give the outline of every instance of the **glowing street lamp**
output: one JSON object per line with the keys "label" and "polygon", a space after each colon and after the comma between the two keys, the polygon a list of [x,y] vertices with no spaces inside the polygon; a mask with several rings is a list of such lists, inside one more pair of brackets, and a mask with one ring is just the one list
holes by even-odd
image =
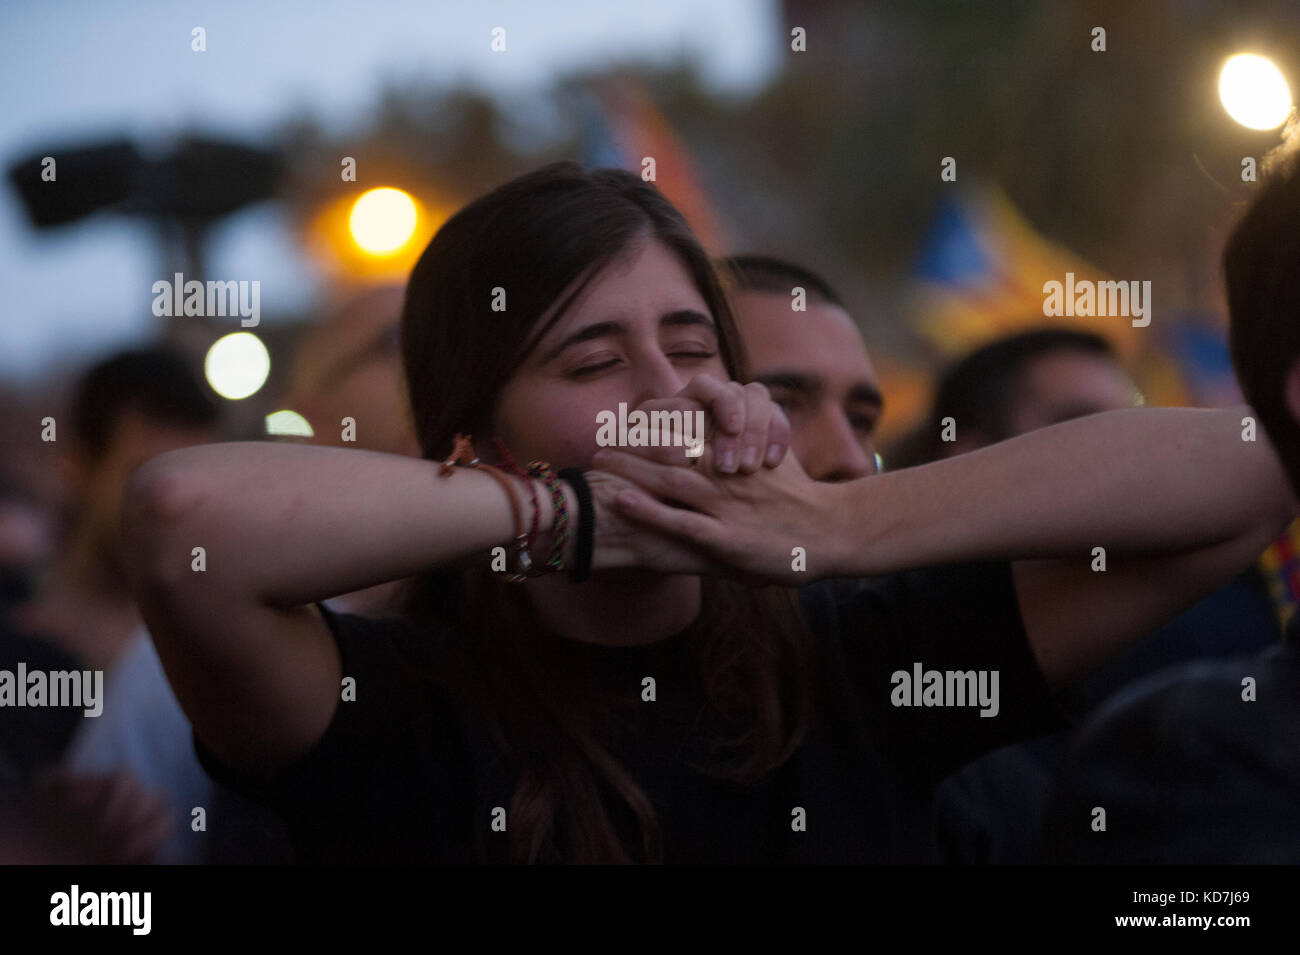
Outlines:
{"label": "glowing street lamp", "polygon": [[313,209],[304,221],[303,240],[310,254],[348,282],[357,281],[367,284],[405,282],[423,250],[435,232],[456,210],[458,203],[441,197],[434,187],[426,185],[418,192],[386,186],[348,195],[332,195]]}
{"label": "glowing street lamp", "polygon": [[1273,62],[1265,57],[1248,53],[1240,53],[1229,58],[1223,65],[1219,78],[1219,95],[1224,108],[1235,121],[1253,130],[1270,130],[1280,126],[1288,119],[1293,107],[1291,92],[1283,74]]}
{"label": "glowing street lamp", "polygon": [[390,187],[371,189],[355,200],[349,219],[349,230],[354,242],[367,253],[378,256],[389,255],[403,248],[415,234],[418,218],[417,207],[412,197],[403,190]]}

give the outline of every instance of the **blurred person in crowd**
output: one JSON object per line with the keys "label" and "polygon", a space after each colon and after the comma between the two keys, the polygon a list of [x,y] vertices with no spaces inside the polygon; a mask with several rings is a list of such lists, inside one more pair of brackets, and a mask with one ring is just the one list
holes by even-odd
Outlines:
{"label": "blurred person in crowd", "polygon": [[[52,444],[70,503],[63,534],[38,570],[27,597],[9,608],[0,640],[0,668],[14,674],[21,663],[27,671],[106,671],[99,716],[90,717],[74,706],[8,707],[0,711],[0,760],[8,764],[8,807],[3,814],[11,845],[23,845],[26,859],[138,860],[159,847],[164,833],[178,826],[128,773],[71,765],[57,767],[74,749],[76,739],[118,708],[107,702],[123,695],[119,688],[132,670],[133,648],[149,642],[123,570],[126,560],[120,535],[122,491],[132,471],[155,454],[215,439],[220,411],[182,355],[165,345],[118,353],[89,369],[76,384],[62,440]],[[99,821],[58,821],[60,809],[92,816],[97,805],[106,809]],[[104,845],[74,845],[72,833],[98,834]],[[31,514],[17,543],[31,536]],[[126,833],[129,846],[116,841]]]}
{"label": "blurred person in crowd", "polygon": [[[175,807],[182,808],[181,825],[160,853],[160,862],[266,863],[287,861],[290,857],[282,826],[268,812],[207,778],[194,753],[189,724],[169,684],[152,641],[142,638],[129,656],[123,677],[109,686],[106,714],[84,729],[73,745],[70,764],[83,772],[128,768],[153,791],[165,794]],[[312,443],[407,455],[416,449],[402,385],[398,336],[403,289],[384,286],[358,294],[305,331],[293,349],[284,397],[276,406],[290,408],[306,418],[313,430]],[[359,612],[379,612],[400,581],[337,597],[330,605]],[[195,832],[189,815],[195,807],[204,808],[206,829]],[[343,418],[352,418],[353,441],[343,441]]]}
{"label": "blurred person in crowd", "polygon": [[[1142,393],[1121,365],[1111,345],[1099,335],[1079,330],[1046,327],[1000,338],[970,353],[940,377],[933,408],[923,429],[931,440],[928,460],[950,457],[1072,418],[1144,404]],[[1257,565],[1251,565],[1225,587],[1155,633],[1124,650],[1071,690],[1077,711],[1087,711],[1124,684],[1170,664],[1199,657],[1228,656],[1258,651],[1277,642],[1281,634],[1265,580]],[[945,418],[954,419],[954,441],[942,440]]]}
{"label": "blurred person in crowd", "polygon": [[[1112,347],[1102,336],[1077,329],[1042,327],[999,338],[975,350],[951,366],[940,378],[931,410],[899,453],[890,455],[900,468],[949,457],[1070,419],[1104,411],[1137,406],[1144,402],[1140,391],[1121,366]],[[950,440],[945,439],[944,419],[952,417],[956,423]]]}
{"label": "blurred person in crowd", "polygon": [[118,353],[94,366],[81,378],[75,390],[62,438],[51,444],[71,503],[64,533],[49,566],[42,569],[32,599],[13,607],[11,620],[15,629],[42,635],[87,668],[108,670],[141,630],[142,622],[125,576],[120,532],[122,491],[130,475],[141,463],[164,451],[215,440],[220,412],[211,395],[191,370],[187,358],[163,346]]}
{"label": "blurred person in crowd", "polygon": [[76,774],[54,767],[43,769],[21,785],[10,788],[5,782],[3,760],[0,756],[0,865],[27,864],[54,865],[127,865],[151,863],[176,823],[161,798],[142,789],[129,773],[103,774]]}
{"label": "blurred person in crowd", "polygon": [[[54,544],[54,522],[45,516],[18,482],[0,474],[0,573],[3,577],[4,599],[0,609],[0,670],[16,674],[20,663],[35,671],[71,671],[79,668],[79,661],[53,641],[16,629],[11,620],[12,607],[30,601],[39,568],[50,558]],[[83,720],[82,711],[74,708],[15,708],[0,709],[0,801],[20,789],[30,775],[57,760]]]}
{"label": "blurred person in crowd", "polygon": [[[949,458],[1041,428],[1083,416],[1142,405],[1142,395],[1105,338],[1087,331],[1046,327],[1017,333],[988,343],[958,361],[940,377],[932,409],[909,446],[925,460]],[[995,751],[958,772],[938,788],[936,814],[939,838],[951,862],[1027,862],[1035,858],[1046,791],[1068,738],[1060,734]],[[1165,625],[1127,647],[1063,693],[1063,703],[1074,714],[1085,714],[1121,687],[1170,665],[1193,659],[1254,653],[1277,642],[1280,632],[1264,577],[1252,564],[1233,581]],[[951,440],[943,440],[946,419],[952,419]]]}
{"label": "blurred person in crowd", "polygon": [[[1193,663],[1158,674],[1108,701],[1080,730],[1064,762],[1048,807],[1043,859],[1056,862],[1181,864],[1300,863],[1300,614],[1290,618],[1282,643],[1257,656]],[[1300,489],[1300,221],[1300,158],[1293,139],[1268,166],[1257,196],[1230,234],[1223,256],[1229,312],[1229,347],[1241,389],[1255,413],[1240,423],[1243,444],[1253,423],[1262,430],[1253,439],[1274,447],[1294,489]]]}
{"label": "blurred person in crowd", "polygon": [[[751,381],[727,300],[707,256],[677,210],[635,173],[556,163],[511,181],[465,206],[440,228],[415,267],[405,300],[400,341],[422,458],[263,441],[174,451],[138,470],[127,493],[133,578],[161,656],[194,728],[195,749],[211,775],[283,814],[302,860],[821,861],[914,858],[913,796],[980,752],[1060,725],[1052,691],[1226,580],[1300,511],[1271,450],[1237,440],[1236,410],[1132,409],[1072,421],[927,467],[847,481],[813,482],[789,450],[789,424],[764,387]],[[698,459],[678,446],[600,447],[598,416],[623,408],[701,412],[714,428]],[[902,704],[892,677],[921,665],[1001,675],[996,709]],[[336,594],[415,574],[399,614],[381,619],[334,611],[323,602]],[[198,581],[174,567],[173,550],[197,534],[241,555]],[[1098,533],[1112,543],[1113,569],[1102,579],[1085,558]],[[840,576],[862,579],[852,594],[836,594],[814,582]],[[519,474],[513,457],[548,462],[561,474]],[[494,547],[510,555],[511,584],[495,566]],[[509,289],[510,309],[492,309],[492,287]]]}
{"label": "blurred person in crowd", "polygon": [[0,614],[7,617],[12,607],[26,602],[33,597],[37,571],[48,560],[54,549],[54,528],[52,520],[19,483],[0,471]]}
{"label": "blurred person in crowd", "polygon": [[[789,420],[792,431],[791,449],[808,475],[817,481],[851,481],[877,472],[875,432],[884,408],[877,376],[862,337],[837,294],[824,279],[800,265],[770,256],[737,255],[718,262],[722,275],[729,280],[729,299],[750,360],[752,379],[766,386]],[[803,289],[805,310],[795,311],[793,305],[795,288]]]}

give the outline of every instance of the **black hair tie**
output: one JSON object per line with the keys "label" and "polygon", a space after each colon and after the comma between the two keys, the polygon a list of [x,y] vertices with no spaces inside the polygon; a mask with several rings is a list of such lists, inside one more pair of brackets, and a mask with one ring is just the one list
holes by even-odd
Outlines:
{"label": "black hair tie", "polygon": [[559,472],[558,477],[569,482],[573,487],[578,500],[579,510],[573,565],[570,571],[570,579],[577,584],[587,580],[590,572],[593,554],[594,530],[595,519],[590,488],[582,472],[576,468],[565,468]]}

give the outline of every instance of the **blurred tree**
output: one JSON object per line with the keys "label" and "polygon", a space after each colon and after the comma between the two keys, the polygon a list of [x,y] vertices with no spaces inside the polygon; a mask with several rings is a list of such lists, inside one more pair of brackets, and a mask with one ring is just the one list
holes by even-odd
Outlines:
{"label": "blurred tree", "polygon": [[[957,159],[958,183],[995,181],[1041,231],[1117,277],[1152,278],[1162,315],[1174,308],[1214,309],[1219,304],[1213,251],[1232,205],[1249,193],[1239,176],[1242,155],[1262,156],[1278,137],[1237,127],[1219,108],[1214,84],[1222,57],[1242,47],[1271,54],[1293,79],[1300,77],[1293,41],[1300,36],[1300,6],[1284,0],[1125,3],[1118,0],[968,4],[932,0],[863,4],[830,0],[786,0],[773,39],[783,66],[772,82],[749,99],[711,94],[690,60],[580,72],[504,105],[475,90],[389,89],[367,129],[331,139],[304,118],[288,126],[299,172],[296,201],[303,211],[343,192],[390,182],[456,205],[527,169],[553,159],[579,157],[581,129],[573,95],[631,73],[642,80],[696,157],[701,178],[737,247],[788,255],[821,269],[843,292],[877,348],[905,356],[926,354],[909,329],[908,276],[932,214],[951,185],[938,178],[942,157]],[[356,184],[339,182],[338,162],[343,155],[357,155],[361,174]],[[790,50],[791,27],[807,30],[807,52]],[[1106,29],[1106,51],[1092,50],[1092,29]]]}

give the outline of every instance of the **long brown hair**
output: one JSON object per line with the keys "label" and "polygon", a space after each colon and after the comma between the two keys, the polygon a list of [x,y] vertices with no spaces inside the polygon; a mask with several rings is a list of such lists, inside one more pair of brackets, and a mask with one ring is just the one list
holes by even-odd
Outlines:
{"label": "long brown hair", "polygon": [[[600,269],[647,235],[662,242],[677,254],[715,318],[722,359],[732,380],[745,380],[745,358],[730,308],[712,264],[682,216],[655,187],[629,171],[584,168],[562,161],[517,178],[463,207],[434,236],[412,272],[402,315],[402,353],[416,431],[426,460],[445,459],[459,430],[485,438],[497,396],[535,342],[566,310]],[[611,701],[596,694],[590,673],[569,664],[564,640],[537,624],[522,588],[505,584],[485,567],[481,570],[431,571],[411,579],[399,609],[410,618],[453,623],[440,676],[481,714],[514,775],[508,826],[511,860],[563,859],[578,862],[661,861],[664,840],[652,803],[613,754],[614,724]],[[718,742],[708,773],[745,782],[779,767],[800,744],[814,713],[818,657],[790,589],[748,588],[728,580],[704,578],[702,612],[689,631],[697,675],[722,725],[736,730]],[[613,818],[633,819],[641,835],[636,850],[624,844]],[[509,309],[492,311],[493,288],[509,289]],[[537,327],[544,313],[559,302],[546,328]]]}

